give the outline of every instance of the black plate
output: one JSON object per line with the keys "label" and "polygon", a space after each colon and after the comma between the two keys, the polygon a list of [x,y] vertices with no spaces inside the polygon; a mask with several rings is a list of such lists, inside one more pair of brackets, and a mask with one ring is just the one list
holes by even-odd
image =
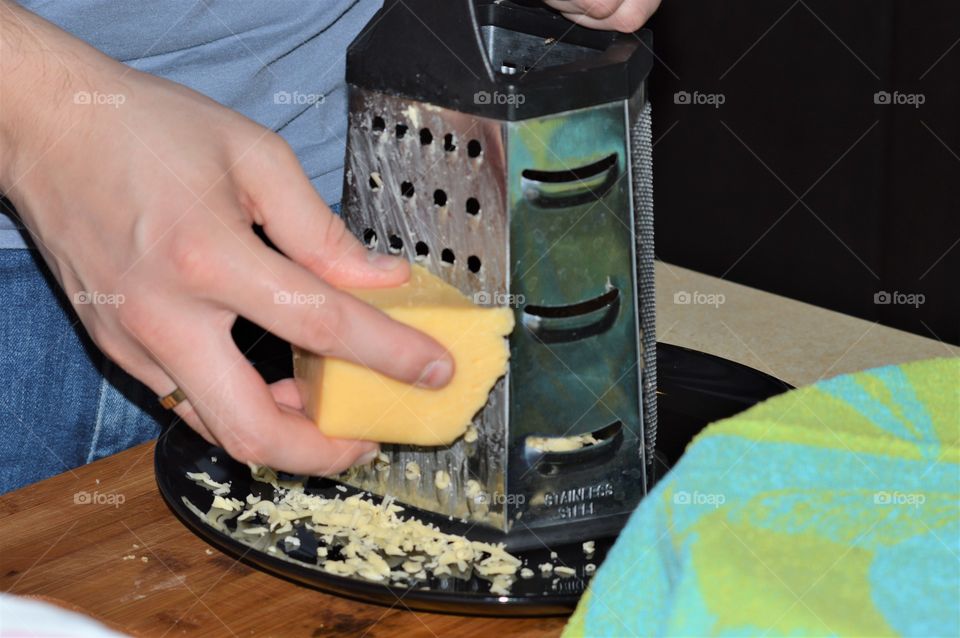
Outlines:
{"label": "black plate", "polygon": [[[329,574],[309,563],[316,557],[303,534],[303,548],[289,557],[281,552],[272,554],[242,543],[199,519],[181,500],[184,496],[204,512],[209,509],[213,495],[187,477],[186,472],[206,472],[217,482],[231,481],[231,496],[242,499],[250,492],[269,497],[270,486],[253,481],[247,467],[234,461],[221,449],[210,445],[188,428],[180,424],[165,431],[158,441],[154,458],[158,487],[168,505],[187,527],[214,546],[262,570],[308,586],[368,602],[392,605],[401,597],[406,607],[418,610],[478,615],[515,616],[566,614],[574,608],[588,581],[584,569],[587,563],[600,564],[615,539],[596,539],[596,553],[586,560],[580,542],[513,553],[535,572],[533,579],[517,579],[507,597],[489,593],[489,583],[476,577],[466,580],[447,577],[432,580],[408,591],[404,586],[388,586],[363,579]],[[675,463],[691,439],[708,423],[736,414],[762,400],[788,390],[790,386],[754,369],[720,358],[668,344],[658,344],[659,425],[657,467],[659,475]],[[576,575],[568,578],[542,577],[536,566],[547,561],[575,568]],[[332,497],[339,494],[336,481],[317,478],[309,480],[306,491]],[[460,525],[443,517],[410,508],[409,512],[450,532],[458,533]],[[558,553],[551,561],[550,551]]]}

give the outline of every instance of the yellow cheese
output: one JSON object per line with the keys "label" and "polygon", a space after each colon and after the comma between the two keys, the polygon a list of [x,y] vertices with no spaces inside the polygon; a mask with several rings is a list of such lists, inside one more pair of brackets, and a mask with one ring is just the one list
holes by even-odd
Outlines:
{"label": "yellow cheese", "polygon": [[483,407],[494,384],[506,371],[510,351],[505,338],[514,328],[513,312],[508,308],[488,308],[477,306],[457,289],[415,264],[408,282],[399,287],[375,289],[353,289],[346,291],[378,308],[394,319],[430,335],[450,352],[455,362],[455,373],[450,383],[441,390],[425,389],[399,382],[362,366],[335,358],[323,357],[297,349],[294,355],[295,373],[306,393],[306,411],[324,434],[333,437],[430,446],[449,444],[463,434],[475,414]]}

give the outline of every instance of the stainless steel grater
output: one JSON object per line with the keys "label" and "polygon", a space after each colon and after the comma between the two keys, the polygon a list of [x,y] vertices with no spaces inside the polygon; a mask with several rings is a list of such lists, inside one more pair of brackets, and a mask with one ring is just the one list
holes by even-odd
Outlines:
{"label": "stainless steel grater", "polygon": [[[651,144],[646,79],[652,64],[650,33],[618,34],[578,28],[553,12],[500,0],[388,0],[348,52],[349,120],[343,213],[348,226],[370,249],[403,255],[420,263],[482,304],[513,306],[518,325],[510,339],[511,365],[472,424],[473,433],[444,448],[383,446],[388,461],[350,470],[344,481],[417,507],[474,523],[471,535],[503,540],[512,548],[616,534],[645,491],[656,429]],[[449,474],[449,485],[435,481],[438,470]]]}

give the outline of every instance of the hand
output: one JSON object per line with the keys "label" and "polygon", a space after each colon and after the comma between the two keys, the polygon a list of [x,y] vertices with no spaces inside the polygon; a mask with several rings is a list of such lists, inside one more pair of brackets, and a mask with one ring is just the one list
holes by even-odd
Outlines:
{"label": "hand", "polygon": [[[290,380],[268,387],[232,341],[230,329],[239,314],[308,351],[354,361],[406,382],[439,388],[452,377],[453,361],[440,344],[335,288],[397,285],[409,278],[409,266],[400,259],[371,253],[360,245],[314,191],[293,152],[278,135],[187,88],[123,66],[36,17],[0,0],[3,31],[0,53],[0,189],[9,195],[94,342],[113,360],[161,396],[180,386],[189,400],[175,410],[191,427],[238,459],[297,473],[330,474],[376,452],[374,443],[328,439],[303,415],[295,385]],[[253,233],[252,224],[259,224],[284,254],[272,250]],[[361,423],[355,438],[364,438]]]}
{"label": "hand", "polygon": [[568,19],[582,26],[602,30],[613,30],[631,34],[643,26],[659,6],[661,0],[544,0],[547,5],[559,11]]}

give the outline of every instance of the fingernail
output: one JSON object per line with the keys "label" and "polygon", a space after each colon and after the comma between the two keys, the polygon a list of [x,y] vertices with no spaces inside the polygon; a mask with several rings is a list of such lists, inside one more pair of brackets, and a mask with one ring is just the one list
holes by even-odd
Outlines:
{"label": "fingernail", "polygon": [[362,456],[355,462],[355,465],[363,465],[371,463],[378,455],[380,450],[378,446],[373,449]]}
{"label": "fingernail", "polygon": [[391,271],[396,269],[400,265],[402,260],[400,258],[380,253],[370,252],[368,255],[368,262],[373,266],[378,269],[386,271]]}
{"label": "fingernail", "polygon": [[453,370],[452,361],[448,358],[444,358],[429,363],[424,369],[416,385],[427,388],[434,389],[445,386],[449,381],[452,376]]}

